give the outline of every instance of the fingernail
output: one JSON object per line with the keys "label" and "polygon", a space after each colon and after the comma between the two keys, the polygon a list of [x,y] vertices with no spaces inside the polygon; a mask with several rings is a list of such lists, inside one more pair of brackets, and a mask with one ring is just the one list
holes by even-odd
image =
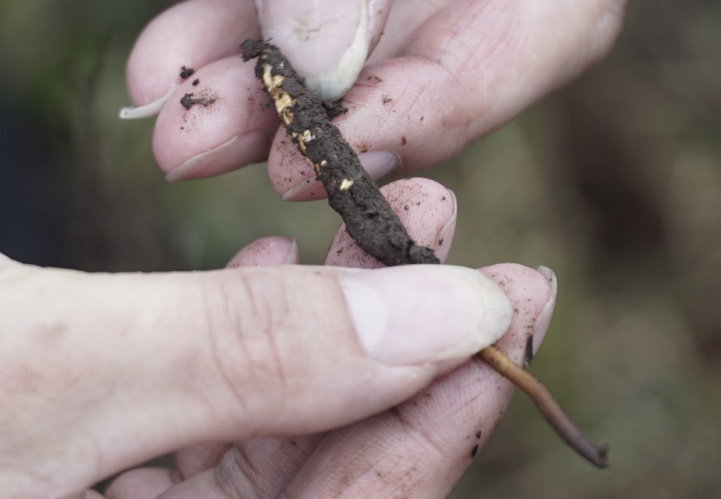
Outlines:
{"label": "fingernail", "polygon": [[[373,152],[360,153],[358,157],[363,167],[374,181],[383,177],[395,169],[400,165],[401,161],[400,157],[393,153],[382,151],[371,151]],[[306,201],[325,198],[326,196],[322,183],[314,177],[302,181],[288,190],[281,197],[282,201],[297,202]]]}
{"label": "fingernail", "polygon": [[216,176],[262,160],[266,157],[272,139],[267,133],[260,131],[251,131],[232,138],[225,143],[215,148],[196,155],[168,172],[165,177],[167,181],[172,183],[181,180],[187,180],[196,178]]}
{"label": "fingernail", "polygon": [[372,151],[358,154],[358,157],[362,166],[368,173],[373,180],[377,180],[385,176],[394,170],[400,165],[401,161],[400,157],[396,154],[384,151]]}
{"label": "fingernail", "polygon": [[432,265],[413,265],[347,273],[341,283],[352,320],[361,343],[372,357],[387,365],[415,365],[472,355],[496,341],[508,329],[512,314],[511,302],[493,281],[477,271],[463,267]]}
{"label": "fingernail", "polygon": [[293,238],[291,247],[289,252],[286,258],[285,263],[287,265],[295,265],[300,264],[300,260],[299,251],[296,239]]}
{"label": "fingernail", "polygon": [[449,189],[447,189],[450,199],[453,204],[453,213],[447,222],[439,232],[433,248],[437,257],[443,262],[447,259],[455,230],[457,219],[457,199],[454,192]]}
{"label": "fingernail", "polygon": [[307,201],[315,199],[321,199],[326,197],[322,183],[314,177],[305,180],[287,190],[281,197],[282,201],[296,202]]}
{"label": "fingernail", "polygon": [[369,43],[367,0],[357,0],[356,6],[349,7],[347,2],[327,2],[321,10],[312,2],[269,2],[262,5],[262,26],[264,38],[270,38],[287,56],[300,76],[305,77],[305,84],[323,100],[336,100],[346,93],[356,80],[368,55]]}
{"label": "fingernail", "polygon": [[547,279],[550,287],[549,301],[544,306],[535,323],[534,328],[533,340],[534,346],[534,356],[541,343],[549,327],[555,306],[558,287],[556,275],[550,268],[544,266],[540,266],[535,269]]}
{"label": "fingernail", "polygon": [[155,116],[155,115],[159,114],[166,102],[180,85],[181,84],[174,84],[166,94],[158,99],[146,105],[137,107],[127,107],[121,108],[119,115],[120,119],[137,119]]}

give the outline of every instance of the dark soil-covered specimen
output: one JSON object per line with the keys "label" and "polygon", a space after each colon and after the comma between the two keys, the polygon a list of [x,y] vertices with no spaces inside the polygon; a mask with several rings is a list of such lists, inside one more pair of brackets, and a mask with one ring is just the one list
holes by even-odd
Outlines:
{"label": "dark soil-covered specimen", "polygon": [[[362,167],[356,154],[330,120],[345,110],[338,101],[330,104],[318,100],[307,88],[278,48],[263,40],[246,40],[241,46],[244,61],[258,58],[254,73],[263,83],[272,100],[269,104],[274,106],[289,135],[303,156],[312,164],[328,195],[329,203],[342,217],[346,225],[346,230],[360,248],[388,266],[418,263],[441,263],[431,249],[416,245],[375,184]],[[527,393],[563,439],[580,454],[596,466],[604,468],[609,466],[607,444],[597,447],[587,439],[562,410],[549,391],[541,383],[494,346],[488,346],[477,355],[487,364]],[[527,365],[533,358],[532,335],[525,346],[525,358]],[[480,447],[476,444],[470,453],[473,458]],[[402,145],[407,142],[403,136]]]}
{"label": "dark soil-covered specimen", "polygon": [[432,250],[415,243],[373,181],[362,167],[356,154],[330,120],[346,110],[338,103],[325,103],[316,98],[304,85],[287,60],[276,47],[263,40],[247,40],[241,46],[244,60],[258,58],[255,70],[256,75],[263,83],[290,137],[314,168],[327,193],[330,206],[340,214],[346,224],[346,230],[360,248],[388,266],[418,263],[441,263]]}

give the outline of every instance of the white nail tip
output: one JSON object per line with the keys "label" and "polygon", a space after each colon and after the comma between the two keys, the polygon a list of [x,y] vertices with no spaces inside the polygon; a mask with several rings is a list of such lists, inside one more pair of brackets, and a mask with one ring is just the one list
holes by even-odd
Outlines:
{"label": "white nail tip", "polygon": [[344,53],[336,66],[321,72],[304,76],[307,87],[314,91],[321,100],[334,101],[340,98],[353,86],[359,75],[367,58],[369,49],[368,30],[368,8],[365,1],[360,1],[360,19],[351,45]]}
{"label": "white nail tip", "polygon": [[121,109],[119,113],[119,118],[125,120],[146,118],[154,116],[160,113],[165,104],[177,88],[178,88],[179,84],[174,84],[164,96],[146,105],[138,107],[126,107]]}
{"label": "white nail tip", "polygon": [[207,160],[207,158],[228,147],[236,141],[240,136],[236,136],[225,143],[215,148],[199,154],[187,160],[183,163],[166,174],[166,181],[173,183],[187,178],[188,174],[201,164]]}
{"label": "white nail tip", "polygon": [[448,221],[440,231],[438,237],[438,245],[441,246],[445,243],[450,244],[450,241],[446,241],[449,235],[455,228],[457,220],[457,214],[458,210],[457,203],[457,199],[454,192],[448,188],[447,190],[452,200],[453,206],[453,211],[452,215]]}
{"label": "white nail tip", "polygon": [[548,280],[553,292],[554,297],[557,290],[557,279],[555,274],[550,268],[543,266],[538,266],[535,270],[544,276]]}
{"label": "white nail tip", "polygon": [[284,263],[286,265],[292,265],[300,263],[299,250],[297,244],[296,238],[293,238],[291,247],[289,252]]}
{"label": "white nail tip", "polygon": [[[536,321],[534,328],[534,336],[537,339],[538,334],[545,334],[550,323],[555,307],[558,288],[558,283],[555,273],[550,269],[544,266],[538,266],[535,270],[545,277],[548,280],[551,290],[548,302],[544,306]],[[540,344],[540,341],[534,341],[534,356]]]}

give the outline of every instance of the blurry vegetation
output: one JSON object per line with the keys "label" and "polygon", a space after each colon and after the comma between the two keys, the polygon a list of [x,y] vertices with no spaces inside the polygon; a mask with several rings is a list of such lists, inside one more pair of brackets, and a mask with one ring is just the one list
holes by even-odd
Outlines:
{"label": "blurry vegetation", "polygon": [[[473,267],[504,261],[553,267],[559,278],[560,292],[552,328],[531,370],[545,382],[594,441],[610,441],[613,467],[603,472],[592,468],[560,443],[526,398],[517,395],[497,431],[454,492],[453,498],[721,498],[721,233],[721,4],[716,0],[639,0],[631,3],[626,29],[611,55],[569,87],[550,96],[503,129],[464,151],[428,175],[457,192],[459,204],[458,229],[449,262]],[[221,268],[240,247],[262,236],[297,237],[304,262],[319,264],[339,220],[324,203],[283,204],[272,191],[261,164],[215,179],[169,185],[155,166],[150,149],[152,121],[119,122],[116,111],[128,102],[124,84],[124,62],[140,29],[170,1],[0,0],[0,250],[24,262],[105,271]]]}

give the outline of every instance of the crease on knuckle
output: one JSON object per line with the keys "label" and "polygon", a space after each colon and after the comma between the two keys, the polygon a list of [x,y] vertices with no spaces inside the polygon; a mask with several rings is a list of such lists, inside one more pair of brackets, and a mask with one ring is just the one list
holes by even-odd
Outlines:
{"label": "crease on knuckle", "polygon": [[424,449],[429,450],[438,455],[443,462],[448,462],[456,458],[446,450],[448,447],[455,448],[455,446],[448,446],[446,442],[437,441],[436,434],[431,430],[426,429],[422,424],[415,424],[405,416],[400,408],[391,411],[393,415],[397,418],[399,424],[404,428],[404,432],[415,442]]}
{"label": "crease on knuckle", "polygon": [[263,412],[283,410],[281,404],[286,398],[288,382],[277,332],[283,328],[289,309],[288,301],[284,293],[271,293],[262,286],[257,286],[242,273],[238,273],[233,280],[206,292],[206,319],[213,360],[221,379],[235,398],[247,421],[252,421],[262,406]]}

